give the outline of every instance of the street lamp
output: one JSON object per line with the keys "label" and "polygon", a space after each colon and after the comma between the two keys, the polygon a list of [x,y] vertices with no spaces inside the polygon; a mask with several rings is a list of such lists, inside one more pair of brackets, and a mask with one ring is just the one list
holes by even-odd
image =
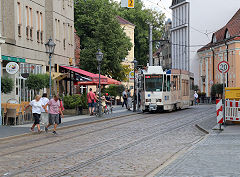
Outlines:
{"label": "street lamp", "polygon": [[49,88],[50,92],[49,97],[52,98],[51,89],[52,84],[51,77],[51,63],[52,55],[54,52],[55,47],[56,45],[53,41],[51,37],[50,38],[46,44],[45,45],[46,49],[46,53],[49,54],[49,75],[50,73],[49,82]]}
{"label": "street lamp", "polygon": [[137,68],[137,63],[138,63],[136,59],[135,58],[132,62],[134,65],[134,99],[133,112],[136,112],[136,80],[135,82],[136,79],[135,74],[136,66]]}
{"label": "street lamp", "polygon": [[98,106],[99,112],[99,117],[101,117],[101,62],[103,58],[103,54],[99,48],[98,51],[96,54],[96,58],[98,62],[99,77],[99,102]]}

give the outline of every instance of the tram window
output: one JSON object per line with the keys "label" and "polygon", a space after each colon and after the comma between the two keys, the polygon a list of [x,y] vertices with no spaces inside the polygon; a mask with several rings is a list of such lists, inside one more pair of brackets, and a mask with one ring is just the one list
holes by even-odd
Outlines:
{"label": "tram window", "polygon": [[166,92],[167,88],[166,90],[167,85],[166,84],[166,79],[167,81],[166,75],[164,75],[164,79],[163,84],[164,82],[163,87],[163,91]]}
{"label": "tram window", "polygon": [[150,76],[145,76],[145,87],[146,91],[153,91],[151,92],[155,91],[160,92],[162,91],[163,79],[163,75],[148,75]]}
{"label": "tram window", "polygon": [[167,90],[169,93],[170,89],[170,85],[171,87],[170,80],[170,75],[167,75]]}

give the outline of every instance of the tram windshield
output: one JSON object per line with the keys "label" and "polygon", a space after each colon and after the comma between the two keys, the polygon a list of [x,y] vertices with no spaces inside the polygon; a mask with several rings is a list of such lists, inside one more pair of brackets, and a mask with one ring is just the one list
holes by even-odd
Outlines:
{"label": "tram windshield", "polygon": [[162,91],[163,79],[163,75],[145,75],[145,90],[148,91],[160,92]]}

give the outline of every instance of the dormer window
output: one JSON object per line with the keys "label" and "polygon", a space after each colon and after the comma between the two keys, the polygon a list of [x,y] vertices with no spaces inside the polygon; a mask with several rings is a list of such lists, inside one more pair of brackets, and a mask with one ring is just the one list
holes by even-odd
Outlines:
{"label": "dormer window", "polygon": [[213,34],[212,41],[212,43],[216,43],[217,41],[216,36],[217,35]]}
{"label": "dormer window", "polygon": [[227,39],[231,37],[229,32],[230,31],[226,30],[225,35],[225,39]]}

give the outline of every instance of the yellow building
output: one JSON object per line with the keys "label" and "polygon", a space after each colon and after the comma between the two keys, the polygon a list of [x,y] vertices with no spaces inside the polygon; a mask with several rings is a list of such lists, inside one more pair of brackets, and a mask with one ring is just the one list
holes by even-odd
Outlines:
{"label": "yellow building", "polygon": [[200,63],[199,67],[200,75],[199,81],[200,91],[206,93],[207,97],[210,97],[211,90],[211,86],[214,84],[223,83],[223,78],[222,74],[218,70],[218,66],[219,62],[223,61],[227,61],[230,66],[229,72],[225,75],[226,87],[240,87],[240,72],[239,67],[240,69],[240,8],[238,11],[225,26],[213,34],[211,42],[197,51],[200,59]]}
{"label": "yellow building", "polygon": [[[127,56],[122,63],[123,65],[127,65],[130,66],[131,70],[133,70],[134,66],[132,62],[134,59],[134,35],[135,25],[119,16],[117,16],[117,18],[121,26],[124,30],[124,31],[129,38],[130,38],[132,45],[132,47],[130,51],[129,51]],[[125,83],[123,84],[127,86],[128,87],[133,86],[133,79],[132,81],[129,85],[129,83]]]}

